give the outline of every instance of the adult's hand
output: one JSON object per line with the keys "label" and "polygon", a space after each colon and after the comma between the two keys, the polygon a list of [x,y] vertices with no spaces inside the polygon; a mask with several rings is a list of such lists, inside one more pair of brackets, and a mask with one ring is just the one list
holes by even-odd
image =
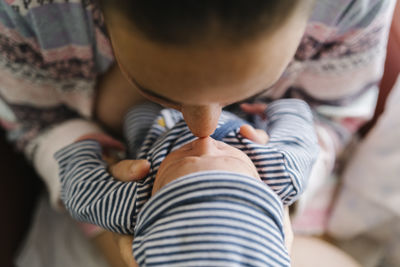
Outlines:
{"label": "adult's hand", "polygon": [[114,234],[114,239],[117,245],[117,246],[120,250],[121,257],[128,267],[138,267],[138,265],[135,260],[132,253],[132,249],[133,237],[128,235],[126,235]]}
{"label": "adult's hand", "polygon": [[289,208],[290,207],[286,206],[284,208],[284,216],[283,229],[285,236],[285,245],[289,253],[290,256],[292,248],[293,245],[294,235],[293,231],[289,214]]}
{"label": "adult's hand", "polygon": [[[246,138],[256,143],[261,144],[267,144],[269,140],[269,136],[268,135],[264,130],[258,129],[254,129],[252,126],[248,125],[243,125],[240,129],[240,134]],[[260,116],[262,119],[266,119],[265,113],[264,113],[267,107],[267,104],[261,103],[245,103],[240,105],[241,109],[245,112],[249,114]]]}
{"label": "adult's hand", "polygon": [[258,144],[264,145],[268,143],[269,139],[269,137],[267,133],[263,130],[259,129],[255,129],[250,125],[243,125],[240,129],[240,134],[244,137]]}

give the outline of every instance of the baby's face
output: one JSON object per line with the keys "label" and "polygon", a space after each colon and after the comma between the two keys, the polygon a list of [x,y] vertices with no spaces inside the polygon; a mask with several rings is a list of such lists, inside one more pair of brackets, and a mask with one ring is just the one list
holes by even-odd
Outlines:
{"label": "baby's face", "polygon": [[153,187],[152,194],[154,194],[161,188],[167,184],[178,178],[191,173],[202,171],[217,170],[233,172],[248,175],[260,179],[257,171],[254,165],[248,156],[243,152],[231,146],[219,141],[214,140],[210,136],[193,141],[170,153],[162,162],[157,173]]}

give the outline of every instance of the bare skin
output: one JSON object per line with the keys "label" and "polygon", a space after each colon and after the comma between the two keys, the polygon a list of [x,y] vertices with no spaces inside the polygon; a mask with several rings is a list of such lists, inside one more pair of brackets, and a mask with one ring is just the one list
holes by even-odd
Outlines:
{"label": "bare skin", "polygon": [[254,178],[260,180],[259,175],[254,165],[248,156],[243,152],[220,141],[216,141],[210,137],[204,137],[191,142],[172,152],[163,160],[157,173],[153,187],[152,194],[153,195],[163,187],[180,177],[184,176],[188,174],[203,171],[214,170],[227,171],[246,175]]}

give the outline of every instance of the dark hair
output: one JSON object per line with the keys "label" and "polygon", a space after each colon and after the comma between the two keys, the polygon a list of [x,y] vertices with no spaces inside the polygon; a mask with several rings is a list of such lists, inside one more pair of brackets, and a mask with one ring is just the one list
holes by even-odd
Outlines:
{"label": "dark hair", "polygon": [[148,38],[154,41],[172,44],[188,44],[197,42],[209,38],[220,38],[228,40],[232,42],[240,42],[257,36],[261,33],[265,33],[276,29],[285,22],[288,17],[300,6],[303,6],[306,12],[311,9],[311,4],[314,0],[101,0],[103,9],[110,8],[117,8],[121,13],[132,21],[133,25]]}

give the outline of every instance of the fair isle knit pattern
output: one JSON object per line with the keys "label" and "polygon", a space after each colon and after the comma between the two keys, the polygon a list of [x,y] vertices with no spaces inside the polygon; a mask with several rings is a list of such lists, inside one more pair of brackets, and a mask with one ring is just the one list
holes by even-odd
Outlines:
{"label": "fair isle knit pattern", "polygon": [[38,1],[9,0],[0,2],[0,124],[9,131],[8,138],[17,144],[18,148],[22,150],[27,146],[29,142],[50,127],[71,119],[80,117],[91,118],[95,94],[94,90],[97,77],[108,69],[114,60],[104,23],[97,1],[93,0],[74,0]]}
{"label": "fair isle knit pattern", "polygon": [[[203,190],[202,195],[207,196],[206,190],[200,186],[185,187],[188,191],[182,192],[183,206],[170,206],[164,201],[158,202],[153,199],[168,198],[164,193],[168,185],[151,199],[151,192],[156,174],[161,163],[168,153],[196,139],[188,128],[179,112],[168,109],[162,110],[159,116],[155,116],[161,108],[155,105],[143,105],[133,109],[128,113],[125,126],[127,139],[132,140],[132,144],[143,143],[139,153],[132,149],[130,154],[138,154],[138,158],[148,160],[151,165],[149,175],[143,181],[127,183],[116,181],[108,174],[106,164],[102,161],[101,146],[95,141],[87,140],[70,145],[55,154],[59,163],[62,188],[62,198],[71,215],[78,220],[93,223],[114,232],[126,234],[134,234],[135,238],[134,250],[135,258],[145,266],[152,266],[151,262],[158,257],[152,255],[153,246],[171,246],[171,259],[168,253],[159,256],[185,266],[185,261],[181,262],[185,248],[178,248],[181,239],[196,242],[195,232],[210,231],[205,241],[210,246],[218,246],[211,242],[211,236],[220,231],[220,234],[226,233],[224,227],[235,229],[231,222],[224,226],[215,228],[211,225],[203,224],[219,214],[218,207],[229,210],[231,218],[221,218],[222,221],[238,219],[240,212],[229,206],[236,206],[240,201],[242,208],[249,205],[249,213],[255,203],[248,204],[250,191],[229,195],[228,188],[223,189],[224,193],[213,195],[216,199],[211,196],[209,200],[193,198],[192,194]],[[269,105],[266,111],[268,121],[266,130],[271,138],[267,145],[258,145],[240,135],[239,128],[245,122],[232,114],[225,112],[221,115],[217,129],[212,136],[245,152],[254,163],[267,190],[262,198],[267,206],[276,205],[276,198],[279,204],[274,211],[262,212],[270,215],[259,220],[267,220],[266,228],[276,239],[269,237],[261,243],[267,246],[271,245],[268,251],[273,251],[283,260],[280,264],[264,263],[245,264],[239,266],[287,266],[287,257],[281,257],[286,254],[282,240],[281,217],[282,209],[281,204],[289,204],[296,200],[304,189],[313,163],[318,153],[317,139],[314,133],[312,115],[309,108],[303,101],[294,99],[277,100]],[[163,239],[150,240],[158,234],[172,229],[175,222],[169,221],[172,217],[165,214],[174,213],[176,209],[184,209],[184,216],[178,220],[185,220],[189,215],[195,217],[195,210],[199,209],[199,230],[195,226],[197,220],[182,228],[178,227],[176,239],[172,238],[171,243]],[[217,179],[227,179],[234,184],[235,179],[243,176],[231,173],[214,171],[189,175],[200,184],[203,179],[212,185],[207,187],[212,193],[214,185],[218,187]],[[186,260],[192,255],[209,255],[209,252],[189,251]],[[214,261],[213,257],[226,258],[223,253],[216,252],[206,260]],[[181,177],[178,182],[170,183],[180,187],[187,180]],[[210,218],[203,213],[208,205]],[[155,215],[160,219],[151,220],[146,217]],[[176,199],[173,192],[168,191],[171,195],[171,202]],[[147,223],[138,223],[142,221],[150,220],[154,228]],[[260,225],[258,221],[249,217],[253,224]],[[153,204],[158,212],[148,212],[154,209]],[[148,132],[146,136],[143,140],[143,132]],[[245,180],[256,180],[247,176]],[[250,243],[255,241],[248,240],[244,244]],[[234,243],[239,241],[233,236]],[[174,258],[176,253],[182,256]],[[153,121],[149,118],[153,113]],[[160,220],[168,221],[160,224]],[[187,233],[189,238],[183,238]]]}

